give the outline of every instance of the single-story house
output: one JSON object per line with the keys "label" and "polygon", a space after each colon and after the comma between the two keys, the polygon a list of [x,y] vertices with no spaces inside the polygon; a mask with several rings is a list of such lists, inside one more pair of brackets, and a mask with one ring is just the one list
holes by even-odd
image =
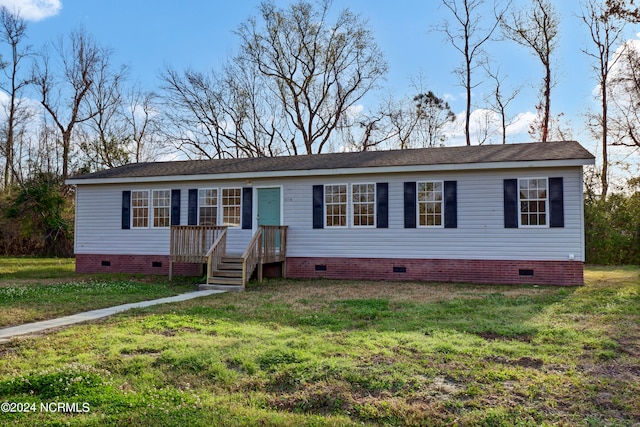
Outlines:
{"label": "single-story house", "polygon": [[[275,157],[137,163],[71,178],[66,182],[76,186],[75,248],[77,272],[119,272],[168,274],[171,267],[176,274],[199,274],[203,262],[241,263],[253,252],[253,263],[245,274],[251,275],[256,265],[277,260],[285,277],[440,281],[511,284],[521,283],[565,285],[583,284],[584,244],[583,195],[583,165],[594,165],[594,156],[575,141],[558,142],[452,147]],[[266,256],[267,246],[276,256]]]}

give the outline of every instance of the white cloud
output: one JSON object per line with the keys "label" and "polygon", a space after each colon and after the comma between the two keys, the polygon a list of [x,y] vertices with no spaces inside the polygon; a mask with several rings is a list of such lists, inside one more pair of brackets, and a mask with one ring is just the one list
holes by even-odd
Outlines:
{"label": "white cloud", "polygon": [[345,112],[347,116],[353,119],[354,119],[360,116],[364,110],[364,106],[362,104],[359,104],[355,105],[349,106]]}
{"label": "white cloud", "polygon": [[457,97],[450,93],[445,93],[442,98],[446,101],[448,102],[452,102],[457,100]]}
{"label": "white cloud", "polygon": [[507,126],[507,135],[511,135],[528,134],[531,125],[536,118],[536,113],[532,112],[524,112],[517,115],[510,125]]}
{"label": "white cloud", "polygon": [[61,0],[0,0],[0,6],[5,6],[9,11],[18,13],[24,19],[32,21],[38,21],[57,15],[62,8],[62,4]]}
{"label": "white cloud", "polygon": [[[501,142],[501,129],[500,116],[496,113],[490,110],[484,109],[476,109],[471,112],[470,125],[470,137],[472,145],[476,145],[483,140],[485,144],[496,144]],[[528,140],[528,133],[530,125],[535,119],[536,114],[532,112],[524,112],[517,115],[512,122],[506,129],[507,137],[507,142],[511,142],[514,138],[520,141],[524,140]],[[465,115],[464,111],[456,115],[456,120],[445,127],[444,132],[447,137],[446,146],[464,145],[466,141],[464,130]]]}

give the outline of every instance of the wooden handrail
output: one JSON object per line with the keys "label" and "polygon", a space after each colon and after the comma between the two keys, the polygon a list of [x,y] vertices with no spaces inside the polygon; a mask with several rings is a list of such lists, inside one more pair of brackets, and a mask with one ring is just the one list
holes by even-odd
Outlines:
{"label": "wooden handrail", "polygon": [[263,230],[264,240],[262,260],[265,263],[280,262],[285,260],[286,256],[287,230],[288,226],[270,226],[262,226]]}
{"label": "wooden handrail", "polygon": [[227,229],[225,228],[220,234],[210,248],[205,255],[207,257],[211,256],[212,252],[215,250],[216,246],[220,244],[220,243],[223,238],[226,239],[226,237]]}
{"label": "wooden handrail", "polygon": [[[207,282],[209,280],[226,254],[227,226],[172,226],[170,233],[170,266],[169,271],[171,279],[174,262],[195,263],[207,263]],[[286,261],[287,226],[274,226],[264,225],[259,227],[251,239],[246,249],[242,255],[242,287],[244,288],[255,269],[258,268],[258,280],[262,282],[262,264]],[[283,276],[286,267],[283,263]]]}
{"label": "wooden handrail", "polygon": [[[261,226],[254,235],[242,256],[243,261],[242,274],[242,285],[244,288],[255,268],[262,264],[261,258],[262,256],[262,238],[263,230]],[[262,279],[260,272],[259,273],[259,281],[263,280]]]}
{"label": "wooden handrail", "polygon": [[227,229],[225,228],[220,234],[206,254],[207,262],[207,282],[212,277],[213,271],[217,269],[217,267],[221,260],[226,254],[226,243]]}
{"label": "wooden handrail", "polygon": [[172,280],[173,268],[173,262],[202,264],[207,262],[207,252],[223,231],[228,228],[224,226],[203,225],[199,226],[180,225],[182,226],[171,226],[170,231],[170,252],[169,279]]}

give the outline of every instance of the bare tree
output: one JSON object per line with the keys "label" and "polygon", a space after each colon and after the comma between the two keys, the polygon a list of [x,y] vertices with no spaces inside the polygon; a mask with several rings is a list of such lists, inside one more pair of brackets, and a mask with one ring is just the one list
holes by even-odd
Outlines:
{"label": "bare tree", "polygon": [[494,16],[494,13],[487,13],[485,0],[442,0],[442,4],[450,11],[453,18],[453,23],[446,20],[440,29],[445,34],[447,39],[452,45],[463,57],[463,64],[455,70],[460,79],[461,86],[465,88],[466,92],[465,129],[466,144],[471,146],[470,125],[472,98],[472,90],[480,83],[474,83],[473,72],[485,59],[484,45],[491,39],[499,24],[502,12],[497,12],[498,18],[486,25],[484,23],[488,16]]}
{"label": "bare tree", "polygon": [[615,141],[614,144],[632,147],[640,147],[640,53],[632,44],[627,44],[626,48],[617,65],[618,72],[615,78],[612,82],[614,86],[615,96],[610,97],[613,102],[612,109],[612,114],[608,117],[611,119],[609,128]]}
{"label": "bare tree", "polygon": [[524,11],[514,11],[508,16],[503,16],[501,20],[504,34],[510,39],[527,48],[539,59],[544,68],[544,75],[541,90],[541,98],[537,108],[539,113],[538,130],[541,142],[547,142],[549,135],[549,131],[551,112],[551,91],[555,84],[552,72],[552,57],[557,49],[559,18],[553,4],[547,0],[531,0],[531,8]]}
{"label": "bare tree", "polygon": [[278,155],[283,151],[283,142],[286,138],[287,128],[280,108],[281,104],[273,100],[265,90],[261,75],[255,72],[254,68],[245,66],[241,58],[234,58],[221,73],[211,72],[207,74],[188,70],[182,74],[172,69],[165,70],[161,76],[163,87],[165,129],[168,139],[177,144],[177,148],[192,158],[254,157]]}
{"label": "bare tree", "polygon": [[344,146],[342,148],[348,151],[369,151],[375,149],[396,136],[391,128],[388,111],[383,104],[379,109],[372,113],[344,114],[338,129],[341,133]]}
{"label": "bare tree", "polygon": [[166,69],[161,76],[163,86],[165,106],[163,110],[165,121],[164,128],[168,138],[182,151],[190,158],[216,158],[229,157],[228,148],[222,135],[224,131],[224,119],[219,111],[218,102],[220,95],[215,83],[217,79],[216,74],[209,75],[193,71],[185,71],[183,75],[172,69]]}
{"label": "bare tree", "polygon": [[123,117],[123,85],[127,76],[127,70],[125,66],[113,71],[109,55],[100,55],[96,60],[94,76],[91,84],[81,105],[80,115],[88,118],[82,125],[82,138],[78,138],[83,155],[87,161],[85,168],[91,170],[97,170],[106,167],[110,168],[130,163],[128,147],[131,141],[131,134]]}
{"label": "bare tree", "polygon": [[390,98],[386,102],[382,109],[389,124],[390,133],[395,141],[394,148],[407,149],[413,146],[412,142],[416,131],[419,125],[420,119],[415,106],[415,103],[410,97],[405,100],[395,101]]}
{"label": "bare tree", "polygon": [[164,149],[160,140],[160,122],[159,107],[157,104],[157,94],[133,87],[126,93],[123,108],[122,116],[127,125],[132,145],[130,148],[130,160],[136,163],[155,160],[159,154]]}
{"label": "bare tree", "polygon": [[491,97],[487,99],[487,103],[490,109],[498,115],[500,119],[501,138],[502,144],[506,144],[506,135],[507,129],[514,121],[514,116],[509,115],[507,110],[509,105],[518,95],[523,87],[520,86],[505,93],[504,85],[505,77],[500,75],[500,71],[499,68],[494,71],[490,68],[489,64],[485,64],[485,69],[487,74],[492,80],[494,89]]}
{"label": "bare tree", "polygon": [[68,178],[73,133],[76,126],[89,120],[99,113],[95,109],[83,108],[83,104],[94,84],[101,78],[100,74],[101,66],[108,62],[111,54],[109,50],[98,45],[84,29],[71,31],[66,42],[64,38],[60,38],[56,44],[52,44],[49,50],[44,51],[35,65],[33,75],[34,81],[40,96],[40,102],[60,133],[62,149],[62,179]]}
{"label": "bare tree", "polygon": [[381,80],[387,71],[387,65],[366,23],[347,9],[341,11],[334,22],[330,22],[329,11],[331,0],[321,0],[316,3],[299,0],[285,9],[277,8],[271,1],[261,3],[261,22],[251,19],[240,26],[237,32],[242,41],[241,54],[248,64],[252,64],[263,76],[271,96],[279,101],[293,135],[291,139],[283,141],[291,154],[307,153],[320,153],[339,127],[342,116]]}
{"label": "bare tree", "polygon": [[22,96],[24,90],[31,82],[30,77],[24,77],[22,70],[23,63],[31,54],[30,46],[24,46],[27,28],[25,21],[17,14],[10,11],[3,5],[0,9],[0,41],[8,45],[10,52],[7,62],[3,64],[4,78],[0,84],[0,88],[9,98],[6,108],[6,119],[3,131],[5,164],[4,173],[4,188],[8,192],[13,181],[21,178],[17,171],[18,167],[15,160],[16,144],[20,141],[19,134],[32,115],[32,111],[27,107]]}
{"label": "bare tree", "polygon": [[609,102],[608,98],[611,70],[621,56],[621,52],[614,53],[624,32],[625,22],[614,14],[610,13],[602,0],[587,0],[583,3],[580,18],[589,30],[592,44],[590,49],[584,47],[583,52],[593,60],[593,70],[599,90],[600,112],[593,117],[596,123],[596,129],[595,134],[600,137],[602,154],[602,169],[600,175],[601,182],[602,198],[606,198],[608,190],[608,174],[609,158],[608,153],[609,139],[609,116]]}

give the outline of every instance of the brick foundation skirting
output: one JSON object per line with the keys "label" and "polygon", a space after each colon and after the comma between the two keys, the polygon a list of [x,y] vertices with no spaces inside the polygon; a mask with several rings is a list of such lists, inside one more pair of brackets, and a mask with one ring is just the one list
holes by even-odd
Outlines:
{"label": "brick foundation skirting", "polygon": [[[169,255],[111,255],[89,254],[76,254],[76,273],[100,273],[104,272],[113,273],[138,273],[147,274],[168,275],[169,271]],[[173,270],[174,275],[187,276],[199,276],[201,273],[201,266],[197,264],[175,263]]]}
{"label": "brick foundation skirting", "polygon": [[[490,260],[404,259],[304,257],[288,257],[286,263],[287,278],[363,279],[370,280],[410,280],[434,282],[456,282],[498,284],[533,284],[570,286],[583,284],[583,263],[578,261],[524,261]],[[101,272],[124,273],[135,273],[168,275],[169,267],[169,256],[155,255],[112,255],[76,254],[76,273],[97,273]],[[174,275],[197,276],[202,273],[199,264],[175,263]],[[280,264],[267,267],[266,276],[278,276]]]}
{"label": "brick foundation skirting", "polygon": [[532,284],[570,286],[583,284],[583,262],[575,261],[527,261],[428,259],[404,259],[297,257],[288,257],[286,264],[287,277],[292,278],[368,279],[375,280],[410,280],[434,282],[455,282],[497,284]]}

